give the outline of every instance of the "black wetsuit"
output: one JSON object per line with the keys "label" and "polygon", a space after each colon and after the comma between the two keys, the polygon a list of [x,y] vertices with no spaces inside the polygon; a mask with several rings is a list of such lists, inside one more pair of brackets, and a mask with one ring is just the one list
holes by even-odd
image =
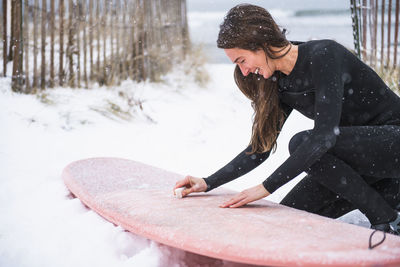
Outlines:
{"label": "black wetsuit", "polygon": [[[297,133],[289,143],[290,157],[263,182],[264,187],[271,193],[304,171],[308,174],[291,190],[281,203],[292,207],[335,218],[357,208],[365,214],[372,224],[384,223],[393,220],[396,216],[395,209],[400,203],[399,181],[400,175],[400,99],[381,79],[374,71],[341,45],[331,40],[317,40],[298,44],[298,59],[289,76],[278,72],[279,96],[281,105],[287,116],[295,109],[314,121],[314,129]],[[248,155],[249,146],[223,168],[205,179],[209,190],[240,177],[255,168],[269,157],[270,151]]]}

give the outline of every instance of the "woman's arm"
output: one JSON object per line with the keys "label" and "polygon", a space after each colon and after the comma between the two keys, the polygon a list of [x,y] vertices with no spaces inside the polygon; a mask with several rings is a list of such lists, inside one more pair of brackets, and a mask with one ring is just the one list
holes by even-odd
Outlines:
{"label": "woman's arm", "polygon": [[246,154],[252,150],[250,144],[247,148],[240,153],[231,161],[219,170],[205,179],[207,186],[207,192],[213,189],[231,181],[238,178],[243,175],[249,172],[258,166],[268,158],[271,152],[269,151],[262,153]]}
{"label": "woman's arm", "polygon": [[332,41],[331,41],[324,47],[319,49],[312,57],[311,68],[313,82],[316,88],[315,97],[315,114],[314,127],[309,139],[305,140],[287,160],[262,183],[267,191],[271,193],[307,169],[326,152],[335,145],[336,139],[338,132],[342,109],[342,101],[344,86],[342,79],[342,64],[343,47]]}

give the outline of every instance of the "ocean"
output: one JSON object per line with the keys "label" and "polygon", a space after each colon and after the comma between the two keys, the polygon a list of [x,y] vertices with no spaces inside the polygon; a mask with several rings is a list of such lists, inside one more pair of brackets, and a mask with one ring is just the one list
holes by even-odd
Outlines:
{"label": "ocean", "polygon": [[[314,39],[332,39],[353,50],[353,45],[352,24],[350,10],[350,1],[346,0],[336,0],[332,1],[324,0],[281,0],[277,1],[263,0],[249,0],[244,3],[255,4],[266,8],[271,14],[280,27],[287,29],[287,37],[289,40],[302,41],[306,41]],[[225,15],[231,7],[245,2],[234,0],[187,0],[189,29],[191,41],[196,45],[201,45],[208,62],[213,63],[230,63],[229,59],[225,56],[224,52],[216,47],[216,42],[220,25]]]}

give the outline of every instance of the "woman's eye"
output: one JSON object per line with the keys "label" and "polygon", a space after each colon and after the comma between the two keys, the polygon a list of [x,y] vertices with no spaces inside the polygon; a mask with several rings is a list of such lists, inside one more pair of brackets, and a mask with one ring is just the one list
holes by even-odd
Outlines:
{"label": "woman's eye", "polygon": [[245,59],[244,59],[239,62],[242,64],[245,62]]}

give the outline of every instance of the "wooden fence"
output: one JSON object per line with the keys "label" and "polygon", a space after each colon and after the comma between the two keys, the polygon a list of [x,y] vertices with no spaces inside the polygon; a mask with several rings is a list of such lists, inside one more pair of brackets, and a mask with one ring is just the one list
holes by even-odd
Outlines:
{"label": "wooden fence", "polygon": [[123,80],[130,78],[136,81],[156,80],[170,69],[173,63],[180,62],[185,56],[190,46],[186,13],[186,0],[10,0],[3,0],[2,21],[3,51],[3,75],[7,75],[7,62],[12,61],[12,89],[17,92],[34,93],[39,89],[57,86],[84,87],[88,88],[93,81],[103,85],[119,84]]}
{"label": "wooden fence", "polygon": [[400,62],[399,47],[399,0],[350,0],[353,25],[354,44],[357,55],[372,66],[376,68],[381,68],[399,71]]}

